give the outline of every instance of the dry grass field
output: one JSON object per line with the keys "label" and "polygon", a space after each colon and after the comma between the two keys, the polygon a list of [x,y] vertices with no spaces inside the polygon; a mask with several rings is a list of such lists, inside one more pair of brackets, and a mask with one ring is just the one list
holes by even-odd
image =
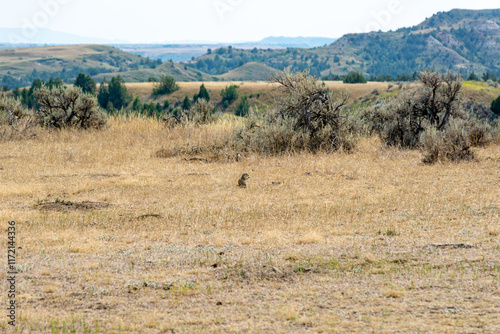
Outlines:
{"label": "dry grass field", "polygon": [[[206,126],[168,129],[155,120],[113,118],[105,131],[80,131],[44,132],[35,140],[0,143],[0,218],[6,246],[8,221],[16,220],[18,313],[16,333],[301,333],[305,332],[346,333],[500,333],[500,143],[476,150],[477,160],[471,163],[423,165],[419,151],[405,151],[384,147],[377,138],[364,138],[353,154],[304,154],[276,157],[250,156],[241,162],[209,163],[184,157],[157,158],[156,151],[187,145],[196,146],[231,132],[231,121]],[[247,189],[237,188],[237,179],[245,172],[251,175]],[[12,331],[5,316],[0,317],[0,332]],[[3,270],[0,277],[5,288],[7,274]],[[1,295],[3,305],[7,305],[6,288]]]}
{"label": "dry grass field", "polygon": [[[238,92],[240,96],[244,95],[253,97],[250,100],[256,104],[261,103],[268,104],[272,102],[273,89],[275,85],[265,81],[220,81],[216,82],[212,81],[210,82],[178,82],[180,89],[172,94],[159,97],[161,101],[167,99],[171,102],[181,101],[186,96],[191,97],[198,92],[202,83],[207,89],[210,93],[211,98],[217,102],[221,101],[221,90],[231,85],[235,85],[239,86]],[[377,89],[381,91],[388,89],[389,83],[381,82],[370,82],[366,84],[356,84],[346,85],[339,81],[329,81],[325,83],[331,90],[348,89],[352,98],[360,98]],[[155,83],[127,83],[126,85],[129,93],[134,96],[139,96],[143,102],[153,98],[152,91]],[[258,98],[255,96],[259,94]]]}

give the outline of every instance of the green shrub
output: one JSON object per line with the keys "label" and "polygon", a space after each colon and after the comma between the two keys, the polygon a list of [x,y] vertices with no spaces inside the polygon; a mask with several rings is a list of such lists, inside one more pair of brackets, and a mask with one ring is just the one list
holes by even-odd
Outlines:
{"label": "green shrub", "polygon": [[361,73],[357,72],[352,72],[345,76],[344,80],[343,78],[343,83],[349,84],[362,83],[367,83],[367,81]]}
{"label": "green shrub", "polygon": [[229,86],[228,86],[224,89],[221,92],[222,101],[221,102],[225,109],[239,97],[237,90],[240,87],[236,85],[231,85]]}
{"label": "green shrub", "polygon": [[235,112],[236,116],[245,116],[248,114],[250,107],[247,96],[242,96],[239,103],[236,105]]}
{"label": "green shrub", "polygon": [[494,100],[491,105],[491,111],[497,115],[500,116],[500,96]]}
{"label": "green shrub", "polygon": [[161,95],[170,94],[176,91],[180,88],[176,83],[175,78],[174,78],[170,76],[166,75],[161,77],[159,83],[154,85],[153,91],[153,95]]}

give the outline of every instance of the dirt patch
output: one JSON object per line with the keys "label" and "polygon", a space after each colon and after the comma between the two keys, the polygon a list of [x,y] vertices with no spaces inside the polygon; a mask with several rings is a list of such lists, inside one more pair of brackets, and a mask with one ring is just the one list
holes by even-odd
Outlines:
{"label": "dirt patch", "polygon": [[118,177],[122,176],[119,174],[110,174],[104,173],[106,174],[89,174],[88,177],[93,178],[108,178]]}
{"label": "dirt patch", "polygon": [[57,201],[53,202],[44,203],[39,205],[39,210],[42,211],[86,211],[100,209],[109,207],[112,204],[104,202],[97,202],[85,201],[81,202],[61,201]]}

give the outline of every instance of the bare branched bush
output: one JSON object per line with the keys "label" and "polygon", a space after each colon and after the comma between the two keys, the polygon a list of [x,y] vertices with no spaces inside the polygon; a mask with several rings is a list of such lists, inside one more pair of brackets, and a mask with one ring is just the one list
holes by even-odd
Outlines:
{"label": "bare branched bush", "polygon": [[11,98],[9,98],[2,94],[0,94],[0,140],[24,139],[36,136],[38,123],[34,113],[24,108],[18,100]]}
{"label": "bare branched bush", "polygon": [[333,92],[320,83],[306,72],[301,72],[292,74],[285,71],[271,78],[271,82],[280,84],[277,89],[282,93],[275,102],[276,108],[276,118],[287,119],[291,122],[294,130],[307,138],[307,142],[308,149],[312,151],[325,150],[338,150],[344,148],[344,141],[342,129],[345,123],[344,117],[341,113],[349,100],[349,94],[347,91]]}
{"label": "bare branched bush", "polygon": [[272,78],[270,83],[279,83],[277,89],[280,93],[276,99],[274,108],[260,113],[256,108],[251,108],[249,113],[245,120],[245,127],[236,130],[231,145],[239,152],[251,151],[266,154],[277,154],[304,151],[316,152],[321,151],[352,150],[356,143],[355,136],[350,133],[345,116],[341,115],[350,95],[346,92],[335,93],[329,90],[306,72],[292,74],[285,71]]}
{"label": "bare branched bush", "polygon": [[429,126],[441,132],[447,126],[451,118],[465,118],[460,109],[460,99],[462,88],[462,82],[460,78],[449,73],[444,75],[433,72],[425,71],[420,73],[421,79],[421,85],[416,89],[404,91],[397,97],[391,101],[377,105],[369,115],[370,120],[374,125],[374,129],[380,133],[386,144],[395,146],[412,148],[419,145],[420,136]]}
{"label": "bare branched bush", "polygon": [[37,115],[44,126],[52,128],[60,128],[73,127],[83,129],[99,129],[105,126],[107,122],[107,117],[103,110],[100,108],[96,97],[92,95],[83,93],[80,87],[50,89],[45,86],[40,89],[35,91],[35,96],[40,106]]}

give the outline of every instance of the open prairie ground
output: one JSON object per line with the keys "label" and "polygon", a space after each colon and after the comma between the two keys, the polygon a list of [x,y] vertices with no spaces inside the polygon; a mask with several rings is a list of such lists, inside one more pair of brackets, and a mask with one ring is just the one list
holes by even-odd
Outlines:
{"label": "open prairie ground", "polygon": [[[303,154],[275,157],[251,155],[238,162],[206,162],[181,156],[158,158],[158,150],[168,151],[177,147],[203,145],[227,134],[235,124],[229,119],[209,126],[167,129],[156,120],[113,118],[105,131],[49,131],[30,141],[0,142],[0,218],[4,235],[2,244],[7,254],[7,221],[16,220],[18,319],[16,333],[300,333],[304,332],[369,333],[373,332],[500,333],[500,143],[475,150],[477,160],[471,163],[423,165],[419,151],[405,151],[384,147],[377,138],[363,138],[353,154]],[[236,187],[238,178],[245,172],[252,176],[246,189]],[[7,306],[7,271],[0,272],[4,288],[0,299]],[[4,315],[0,321],[0,332],[12,331]]]}

